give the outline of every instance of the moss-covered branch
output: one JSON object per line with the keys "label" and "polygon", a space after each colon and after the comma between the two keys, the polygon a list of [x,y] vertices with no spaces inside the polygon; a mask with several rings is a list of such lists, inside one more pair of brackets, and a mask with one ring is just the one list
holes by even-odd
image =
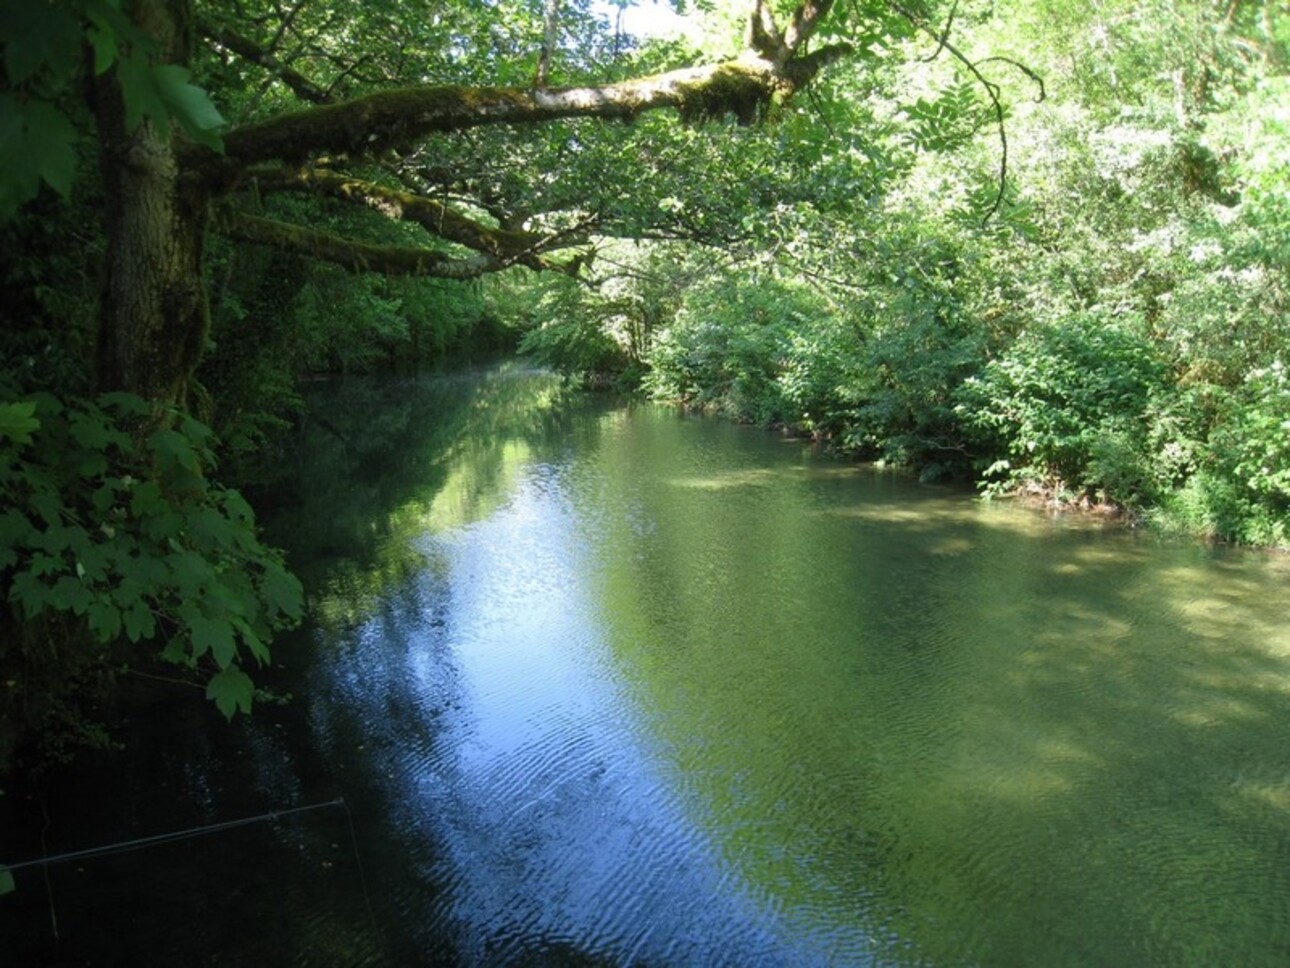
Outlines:
{"label": "moss-covered branch", "polygon": [[789,95],[819,69],[814,61],[802,72],[791,62],[781,68],[757,56],[747,55],[721,64],[687,69],[596,87],[536,89],[445,85],[423,86],[381,91],[341,103],[325,104],[233,130],[224,139],[227,157],[243,166],[270,160],[302,161],[320,152],[356,155],[406,147],[430,134],[464,130],[485,125],[536,123],[566,118],[589,117],[629,119],[649,109],[674,108],[691,121],[732,114],[745,124],[754,120],[773,97]]}
{"label": "moss-covered branch", "polygon": [[351,272],[377,272],[393,276],[416,276],[455,279],[470,279],[521,264],[535,269],[577,274],[580,259],[562,263],[534,256],[503,258],[483,253],[464,258],[416,247],[384,246],[360,242],[331,233],[302,227],[271,219],[226,210],[217,214],[212,227],[228,238],[295,252],[335,264]]}
{"label": "moss-covered branch", "polygon": [[[434,235],[485,254],[508,260],[518,260],[535,268],[542,268],[533,264],[537,252],[551,243],[549,238],[538,233],[502,229],[482,224],[439,202],[414,193],[394,189],[325,169],[265,169],[252,172],[260,192],[294,191],[324,194],[365,205],[391,218],[415,222]],[[570,245],[570,239],[560,238],[560,247]]]}

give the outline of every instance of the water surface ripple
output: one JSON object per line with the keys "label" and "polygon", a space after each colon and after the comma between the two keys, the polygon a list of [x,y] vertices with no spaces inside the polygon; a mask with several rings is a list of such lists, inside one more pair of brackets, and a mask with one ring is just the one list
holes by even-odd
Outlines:
{"label": "water surface ripple", "polygon": [[[971,495],[825,459],[800,442],[660,408],[575,400],[545,376],[492,374],[449,387],[427,381],[386,393],[347,384],[325,400],[341,429],[364,426],[364,400],[398,431],[399,454],[322,449],[294,508],[277,519],[310,583],[311,624],[283,654],[295,704],[247,729],[236,772],[216,755],[198,770],[210,811],[228,809],[235,786],[284,800],[342,793],[354,803],[376,924],[361,916],[352,870],[337,858],[303,903],[279,907],[296,941],[275,963],[710,966],[1284,965],[1290,962],[1290,637],[1285,560],[1159,540],[1088,521],[978,503]],[[301,832],[299,854],[339,835]],[[281,878],[307,876],[284,862]]]}

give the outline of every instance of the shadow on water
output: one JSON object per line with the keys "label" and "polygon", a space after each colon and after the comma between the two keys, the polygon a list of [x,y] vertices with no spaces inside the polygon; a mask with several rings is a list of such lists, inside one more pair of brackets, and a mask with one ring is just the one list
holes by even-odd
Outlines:
{"label": "shadow on water", "polygon": [[18,894],[0,902],[4,964],[683,965],[1286,965],[1290,960],[1290,652],[1285,564],[972,502],[972,497],[817,459],[801,445],[729,425],[568,397],[556,381],[489,372],[455,380],[322,387],[294,488],[278,497],[271,527],[307,580],[311,623],[277,648],[267,684],[295,698],[226,729],[201,704],[152,698],[129,709],[124,748],[41,784],[45,811],[21,789],[2,799],[4,854],[51,852],[344,796],[352,815],[330,809],[134,854],[49,869],[61,940],[53,941],[44,881],[24,871]]}

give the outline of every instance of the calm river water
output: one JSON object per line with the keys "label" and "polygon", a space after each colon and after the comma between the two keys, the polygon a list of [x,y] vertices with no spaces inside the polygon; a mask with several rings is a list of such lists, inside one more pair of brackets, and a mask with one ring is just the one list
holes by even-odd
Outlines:
{"label": "calm river water", "polygon": [[0,900],[0,963],[85,965],[1284,966],[1290,963],[1290,568],[1286,560],[1173,542],[1009,507],[818,456],[804,443],[659,407],[585,399],[543,375],[504,369],[463,376],[329,386],[315,394],[297,481],[271,517],[272,538],[288,547],[311,595],[309,625],[278,645],[264,683],[291,698],[231,727],[185,695],[152,697],[131,710],[123,749],[4,798],[3,853],[62,851],[345,798],[344,803],[143,850],[20,873],[18,894]]}

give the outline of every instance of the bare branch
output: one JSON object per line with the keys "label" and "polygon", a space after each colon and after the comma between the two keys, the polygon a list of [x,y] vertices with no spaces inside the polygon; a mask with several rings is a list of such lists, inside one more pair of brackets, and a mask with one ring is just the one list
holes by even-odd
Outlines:
{"label": "bare branch", "polygon": [[1007,181],[1008,145],[1004,110],[999,94],[999,86],[985,77],[978,65],[994,60],[1004,61],[1021,70],[1040,85],[1041,101],[1043,96],[1043,85],[1038,75],[1011,59],[999,57],[986,59],[979,62],[974,61],[949,41],[949,23],[941,33],[933,29],[902,4],[892,3],[892,8],[919,30],[928,34],[939,42],[935,56],[945,49],[969,72],[985,91],[992,106],[1000,145],[1000,160],[997,190],[992,205],[983,218],[984,225],[999,211],[1005,197]]}
{"label": "bare branch", "polygon": [[263,68],[293,91],[300,98],[315,104],[326,104],[332,101],[331,95],[321,87],[291,68],[281,63],[266,49],[235,31],[204,19],[199,21],[198,28],[203,36],[242,58]]}

